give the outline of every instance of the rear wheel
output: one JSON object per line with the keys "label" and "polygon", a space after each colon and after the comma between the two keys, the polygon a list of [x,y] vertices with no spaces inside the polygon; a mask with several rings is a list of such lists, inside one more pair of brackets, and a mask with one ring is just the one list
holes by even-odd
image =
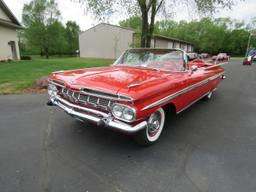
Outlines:
{"label": "rear wheel", "polygon": [[161,134],[164,127],[165,121],[165,111],[161,108],[158,109],[158,110],[151,114],[148,120],[148,125],[147,127],[136,134],[134,136],[135,141],[139,144],[144,146],[153,144],[154,143],[158,140]]}

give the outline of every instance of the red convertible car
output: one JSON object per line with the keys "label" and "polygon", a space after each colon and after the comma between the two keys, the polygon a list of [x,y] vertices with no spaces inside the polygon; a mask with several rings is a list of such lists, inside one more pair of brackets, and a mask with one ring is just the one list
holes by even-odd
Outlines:
{"label": "red convertible car", "polygon": [[49,83],[48,89],[49,99],[48,105],[55,105],[61,108],[70,115],[79,120],[95,122],[99,125],[108,127],[128,133],[132,133],[135,139],[139,144],[146,145],[152,144],[158,140],[165,125],[165,120],[168,119],[165,108],[170,107],[178,114],[200,99],[210,99],[213,93],[222,79],[224,79],[224,68],[219,65],[208,63],[202,60],[196,60],[192,62],[188,62],[186,53],[178,49],[130,49],[123,53],[121,57],[112,65],[108,67],[103,67],[54,72],[48,79]]}
{"label": "red convertible car", "polygon": [[230,60],[230,56],[227,55],[227,53],[220,53],[216,56],[212,56],[212,60],[215,61],[229,61]]}

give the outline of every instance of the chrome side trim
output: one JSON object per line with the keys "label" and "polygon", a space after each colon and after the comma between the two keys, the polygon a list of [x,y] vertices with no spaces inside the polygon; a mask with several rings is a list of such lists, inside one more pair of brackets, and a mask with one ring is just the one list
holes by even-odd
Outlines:
{"label": "chrome side trim", "polygon": [[220,73],[211,77],[200,82],[183,89],[166,97],[159,100],[143,108],[142,111],[152,108],[153,108],[172,99],[173,99],[178,96],[188,92],[207,83],[210,81],[215,79],[219,77],[225,73],[226,72],[221,72],[223,73]]}
{"label": "chrome side trim", "polygon": [[188,105],[176,113],[178,114],[182,112],[194,104],[201,99],[208,95],[210,92],[207,92],[207,93],[203,95]]}
{"label": "chrome side trim", "polygon": [[224,74],[226,72],[222,72],[222,73],[216,75],[209,78],[209,81],[213,80]]}
{"label": "chrome side trim", "polygon": [[[87,108],[83,107],[78,106],[80,105],[75,105],[58,97],[51,99],[52,103],[56,105],[75,118],[81,121],[88,120],[97,123],[103,121],[106,126],[111,128],[129,133],[134,133],[139,131],[147,127],[147,121],[143,121],[133,126],[129,124],[122,122],[118,120],[114,120],[111,116],[111,115]],[[75,110],[75,109],[79,109],[86,112],[90,112],[88,113],[83,113]]]}

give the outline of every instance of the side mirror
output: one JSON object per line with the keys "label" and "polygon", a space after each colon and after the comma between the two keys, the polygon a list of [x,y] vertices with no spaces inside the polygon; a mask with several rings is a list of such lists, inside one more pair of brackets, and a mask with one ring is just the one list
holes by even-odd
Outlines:
{"label": "side mirror", "polygon": [[191,67],[192,72],[194,72],[198,70],[198,66],[194,65]]}

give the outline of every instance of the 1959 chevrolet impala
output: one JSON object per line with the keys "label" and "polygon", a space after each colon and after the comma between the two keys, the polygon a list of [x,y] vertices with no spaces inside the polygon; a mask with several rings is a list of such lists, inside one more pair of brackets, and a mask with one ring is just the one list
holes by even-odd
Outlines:
{"label": "1959 chevrolet impala", "polygon": [[56,105],[78,120],[95,122],[99,125],[108,127],[128,133],[132,133],[135,139],[139,144],[146,145],[152,144],[158,140],[165,124],[166,114],[165,108],[172,107],[177,114],[184,110],[200,99],[210,99],[213,93],[221,80],[225,78],[224,71],[220,64],[215,64],[200,60],[188,61],[186,53],[182,50],[178,49],[142,49],[130,49],[125,52],[117,59],[113,65],[106,67],[93,68],[54,72],[48,79],[49,83],[48,89],[49,99],[48,105]]}

